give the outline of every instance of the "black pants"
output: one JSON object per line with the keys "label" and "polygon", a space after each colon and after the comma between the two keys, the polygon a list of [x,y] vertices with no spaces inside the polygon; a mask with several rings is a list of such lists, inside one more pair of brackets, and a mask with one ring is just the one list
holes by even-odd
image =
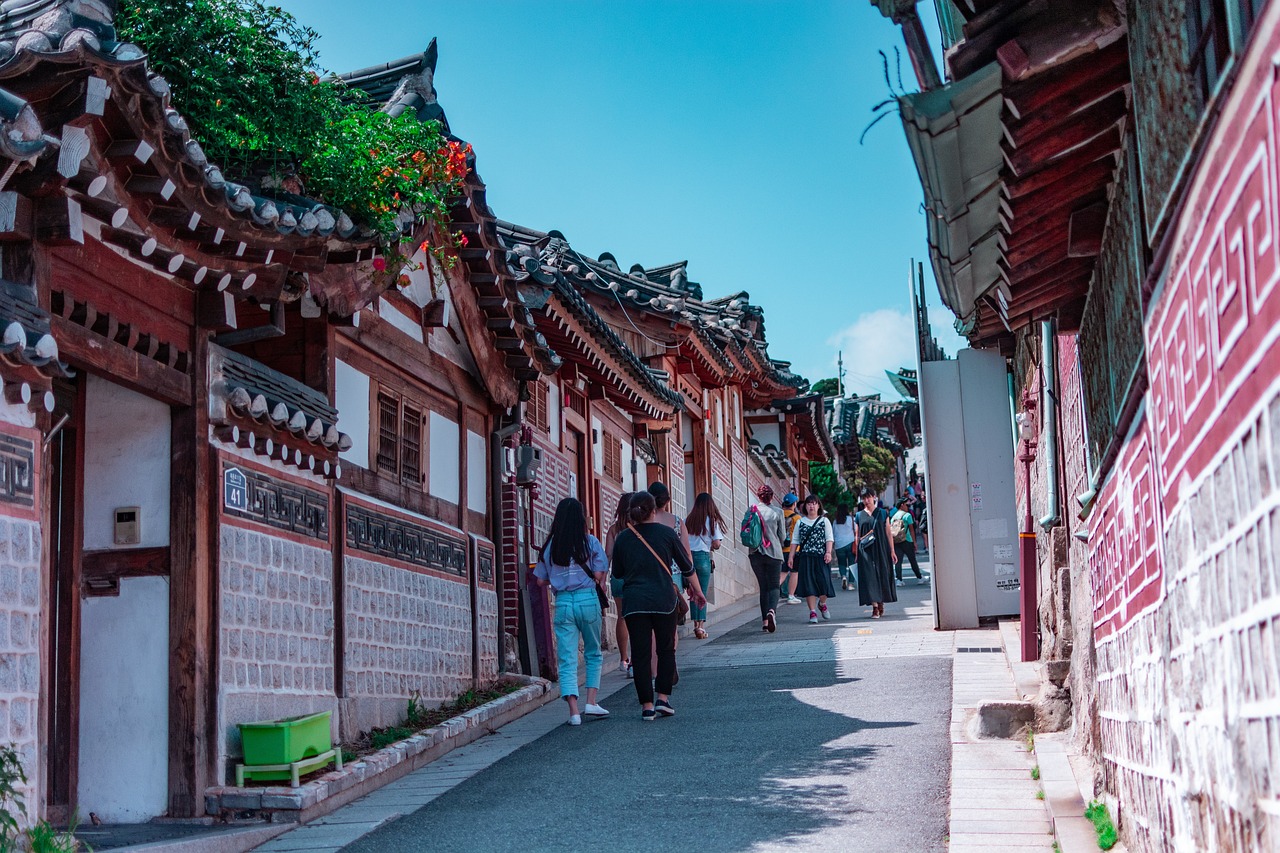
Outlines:
{"label": "black pants", "polygon": [[914,543],[906,541],[894,543],[898,559],[896,567],[896,577],[898,581],[902,581],[902,567],[904,557],[909,560],[916,579],[922,579],[923,575],[918,565]]}
{"label": "black pants", "polygon": [[[632,665],[634,669],[634,684],[640,704],[653,703],[655,693],[670,695],[674,686],[676,671],[675,649],[677,616],[674,611],[668,614],[641,613],[627,615],[625,619],[630,636]],[[651,670],[651,652],[656,639],[657,667],[656,680]]]}
{"label": "black pants", "polygon": [[780,597],[780,574],[783,561],[774,559],[759,553],[751,553],[748,559],[759,586],[760,607],[762,620],[769,611],[776,611]]}

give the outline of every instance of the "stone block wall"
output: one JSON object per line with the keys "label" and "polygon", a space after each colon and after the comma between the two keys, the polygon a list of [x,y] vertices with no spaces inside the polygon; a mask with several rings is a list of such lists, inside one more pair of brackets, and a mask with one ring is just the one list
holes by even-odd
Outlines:
{"label": "stone block wall", "polygon": [[[28,784],[19,787],[31,815],[37,814],[42,790],[40,724],[44,710],[41,703],[43,562],[46,543],[39,524],[40,491],[39,460],[39,431],[0,421],[0,743],[14,745],[22,762]],[[0,400],[0,415],[8,415],[9,406]],[[29,422],[30,412],[18,412],[21,418]]]}
{"label": "stone block wall", "polygon": [[41,788],[39,726],[42,709],[40,698],[41,660],[41,569],[44,545],[39,524],[33,519],[5,514],[9,508],[0,502],[0,743],[13,745],[21,758],[28,783],[20,788],[31,813],[35,813]]}
{"label": "stone block wall", "polygon": [[327,542],[274,535],[264,530],[224,522],[221,527],[219,571],[219,718],[225,741],[218,746],[221,759],[240,756],[238,723],[281,718],[324,710],[336,711],[334,676],[333,558]]}
{"label": "stone block wall", "polygon": [[496,678],[499,672],[501,650],[499,628],[499,606],[498,597],[495,591],[482,585],[478,588],[477,601],[477,621],[476,626],[479,636],[479,674],[482,682],[487,682]]}
{"label": "stone block wall", "polygon": [[399,724],[404,718],[409,696],[417,691],[428,706],[439,705],[471,687],[472,666],[470,589],[464,579],[451,579],[371,559],[357,552],[344,556],[345,645],[343,667],[343,735],[349,737],[373,727]]}
{"label": "stone block wall", "polygon": [[1115,463],[1109,465],[1090,522],[1089,567],[1097,671],[1098,743],[1105,789],[1119,802],[1122,834],[1132,850],[1260,850],[1280,847],[1280,676],[1280,563],[1275,552],[1280,540],[1280,331],[1280,152],[1276,130],[1280,112],[1280,76],[1271,60],[1280,46],[1280,6],[1266,6],[1248,51],[1239,58],[1238,74],[1187,184],[1183,218],[1171,225],[1173,246],[1143,323],[1149,385]]}

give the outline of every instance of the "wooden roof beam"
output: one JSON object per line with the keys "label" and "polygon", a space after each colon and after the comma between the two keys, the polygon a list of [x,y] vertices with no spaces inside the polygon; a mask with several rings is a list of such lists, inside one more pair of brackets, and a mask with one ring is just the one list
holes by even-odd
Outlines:
{"label": "wooden roof beam", "polygon": [[1122,116],[1128,110],[1128,95],[1123,87],[1106,92],[1097,91],[1092,87],[1081,86],[1079,91],[1074,93],[1062,103],[1055,103],[1020,122],[1003,121],[1002,125],[1004,138],[1014,150],[1027,147],[1047,135],[1059,135],[1064,127],[1079,121],[1090,121],[1090,113],[1105,116]]}
{"label": "wooden roof beam", "polygon": [[1104,135],[1097,138],[1053,165],[1024,178],[1011,177],[1001,185],[1002,197],[1012,202],[1043,190],[1048,190],[1060,182],[1067,186],[1108,182],[1112,180],[1117,162],[1117,150]]}
{"label": "wooden roof beam", "polygon": [[1124,85],[1130,82],[1127,39],[1121,38],[1112,44],[1022,80],[1006,83],[1003,89],[1005,107],[1016,120],[1028,116],[1054,103],[1073,102],[1074,93],[1081,83],[1082,76],[1093,78],[1101,86],[1112,84]]}
{"label": "wooden roof beam", "polygon": [[1006,139],[1001,141],[1001,150],[1007,166],[1013,174],[1020,177],[1050,165],[1059,157],[1067,155],[1075,148],[1083,145],[1114,128],[1127,113],[1127,106],[1121,107],[1115,101],[1105,100],[1075,114],[1077,119],[1057,132],[1045,135],[1030,141],[1020,148],[1013,148]]}

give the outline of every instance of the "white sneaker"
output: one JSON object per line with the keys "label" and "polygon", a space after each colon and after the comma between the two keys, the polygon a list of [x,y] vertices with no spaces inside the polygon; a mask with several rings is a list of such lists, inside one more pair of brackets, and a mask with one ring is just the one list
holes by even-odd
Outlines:
{"label": "white sneaker", "polygon": [[896,579],[895,586],[900,588],[904,586],[904,582],[901,580],[897,580]]}
{"label": "white sneaker", "polygon": [[589,703],[584,706],[583,712],[585,715],[597,717],[606,717],[611,713],[606,709],[598,705]]}
{"label": "white sneaker", "polygon": [[580,726],[582,723],[582,719],[580,714],[574,714],[569,717],[567,723],[570,726]]}
{"label": "white sneaker", "polygon": [[801,599],[791,594],[786,600],[786,604],[802,604]]}
{"label": "white sneaker", "polygon": [[619,668],[619,672],[625,675],[627,674],[630,667],[630,662],[624,659],[620,661]]}

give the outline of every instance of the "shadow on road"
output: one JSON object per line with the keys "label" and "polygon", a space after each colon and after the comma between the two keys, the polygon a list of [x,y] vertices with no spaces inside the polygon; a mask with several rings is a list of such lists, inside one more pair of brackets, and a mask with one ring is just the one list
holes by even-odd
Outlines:
{"label": "shadow on road", "polygon": [[[576,728],[561,727],[488,768],[423,808],[374,832],[347,849],[358,851],[415,850],[644,850],[670,848],[708,853],[789,848],[801,844],[829,849],[917,851],[943,849],[949,758],[947,733],[950,698],[950,658],[923,657],[857,661],[853,678],[838,678],[835,660],[759,666],[682,666],[680,683],[673,697],[677,717],[642,723],[630,686],[608,700],[614,716]],[[758,626],[747,626],[712,643],[760,643]]]}

